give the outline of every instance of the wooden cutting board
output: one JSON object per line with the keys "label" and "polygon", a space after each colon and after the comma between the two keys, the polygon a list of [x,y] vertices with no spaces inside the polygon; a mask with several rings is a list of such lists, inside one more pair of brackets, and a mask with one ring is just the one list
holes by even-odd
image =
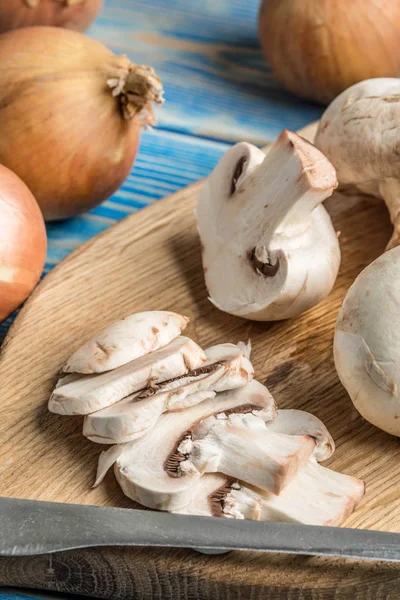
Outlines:
{"label": "wooden cutting board", "polygon": [[[201,181],[125,219],[75,251],[44,279],[18,316],[2,348],[0,364],[1,401],[0,406],[0,494],[13,497],[132,508],[133,503],[123,496],[110,471],[102,486],[92,491],[98,453],[104,448],[88,441],[81,435],[82,419],[49,414],[46,404],[59,369],[72,352],[99,329],[128,314],[144,310],[166,309],[183,313],[192,319],[187,334],[203,346],[221,342],[251,339],[256,377],[270,388],[279,406],[308,410],[324,420],[337,443],[337,451],[328,466],[363,479],[368,483],[365,501],[348,522],[349,526],[400,531],[400,441],[371,427],[359,417],[336,376],[332,355],[332,340],[337,312],[345,293],[359,272],[383,251],[392,229],[383,203],[373,199],[335,195],[326,204],[341,238],[342,266],[333,293],[317,307],[295,320],[275,323],[253,323],[218,312],[207,299],[193,212]],[[44,588],[111,598],[128,597],[144,599],[239,598],[305,598],[321,598],[334,598],[335,589],[341,589],[341,597],[354,596],[355,588],[370,592],[371,598],[395,588],[400,579],[394,566],[342,560],[331,560],[234,553],[220,557],[204,557],[193,552],[154,549],[138,550],[111,550],[103,549],[68,553],[37,559],[1,559],[0,564],[0,584],[39,585]],[[300,132],[313,140],[315,125]]]}

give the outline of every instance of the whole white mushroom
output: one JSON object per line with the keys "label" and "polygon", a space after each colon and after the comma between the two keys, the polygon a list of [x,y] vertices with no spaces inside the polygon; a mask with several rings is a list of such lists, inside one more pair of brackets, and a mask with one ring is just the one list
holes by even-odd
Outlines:
{"label": "whole white mushroom", "polygon": [[336,170],[340,188],[353,187],[360,191],[383,199],[387,206],[394,229],[393,235],[388,245],[388,249],[400,244],[400,167],[399,163],[400,147],[400,78],[376,78],[363,81],[352,86],[340,94],[329,106],[321,118],[315,140],[315,144],[333,164]]}
{"label": "whole white mushroom", "polygon": [[340,379],[350,396],[356,409],[368,421],[379,428],[393,435],[400,436],[400,246],[385,253],[366,268],[357,278],[348,292],[338,316],[334,341],[334,356],[336,368]]}

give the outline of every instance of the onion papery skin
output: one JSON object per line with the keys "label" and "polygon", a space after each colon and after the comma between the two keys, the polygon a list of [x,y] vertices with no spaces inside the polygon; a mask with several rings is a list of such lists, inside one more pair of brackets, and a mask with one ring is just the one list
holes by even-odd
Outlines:
{"label": "onion papery skin", "polygon": [[263,52],[274,73],[287,89],[299,96],[323,104],[328,104],[345,89],[362,80],[379,77],[398,77],[400,73],[400,4],[399,0],[302,0],[262,0],[259,15],[259,38]]}
{"label": "onion papery skin", "polygon": [[[110,83],[142,69],[134,65],[124,56],[116,56],[102,44],[79,33],[65,29],[34,27],[12,31],[0,36],[0,162],[12,170],[25,182],[36,198],[46,219],[53,220],[77,215],[97,205],[113,193],[123,182],[129,173],[135,158],[139,142],[141,125],[155,122],[149,112],[150,103],[143,99],[145,117],[141,118],[143,111],[138,110],[132,118],[124,116],[121,102],[123,95],[113,95]],[[141,102],[144,96],[138,93],[133,100]],[[148,81],[139,73],[140,83]],[[146,90],[151,97],[155,90]],[[159,81],[151,70],[153,80]],[[156,94],[158,103],[162,94]],[[133,103],[127,102],[129,110]]]}
{"label": "onion papery skin", "polygon": [[30,294],[41,276],[45,262],[47,245],[45,227],[42,214],[33,195],[21,179],[4,166],[0,165],[0,322],[7,318]]}
{"label": "onion papery skin", "polygon": [[103,0],[6,0],[0,3],[0,33],[23,27],[37,26],[41,25],[45,26],[64,27],[78,31],[82,31],[86,30],[100,12],[103,4]]}

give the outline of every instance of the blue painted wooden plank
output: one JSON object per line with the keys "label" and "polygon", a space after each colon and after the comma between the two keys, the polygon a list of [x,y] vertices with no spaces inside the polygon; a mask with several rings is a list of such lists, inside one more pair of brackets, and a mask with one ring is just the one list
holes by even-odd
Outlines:
{"label": "blue painted wooden plank", "polygon": [[30,590],[8,589],[0,590],[0,600],[56,600],[61,599],[66,600],[67,598],[70,600],[83,600],[83,596],[71,595],[65,595],[60,596],[52,593],[42,592],[38,590]]}
{"label": "blue painted wooden plank", "polygon": [[[191,136],[155,129],[143,133],[139,156],[133,169],[126,182],[110,199],[86,214],[66,221],[47,224],[48,250],[44,275],[73,250],[92,237],[100,233],[117,221],[153,202],[190,184],[207,175],[212,169],[230,144],[204,139],[197,139]],[[4,338],[12,319],[8,319],[0,328],[0,342]]]}
{"label": "blue painted wooden plank", "polygon": [[299,100],[285,91],[272,75],[261,54],[257,37],[257,17],[259,0],[204,0],[200,3],[183,0],[106,0],[105,9],[89,33],[109,46],[114,52],[127,54],[132,60],[142,64],[149,64],[156,68],[164,83],[166,102],[159,114],[159,126],[166,129],[229,141],[246,140],[261,144],[276,137],[283,128],[298,129],[321,116],[321,108]]}
{"label": "blue painted wooden plank", "polygon": [[0,600],[25,600],[35,598],[35,597],[39,599],[39,595],[37,596],[29,596],[26,594],[17,592],[17,591],[12,590],[6,591],[1,591],[0,589]]}
{"label": "blue painted wooden plank", "polygon": [[156,200],[176,191],[207,175],[213,168],[229,145],[225,143],[203,139],[198,139],[185,135],[157,130],[143,133],[139,157],[131,173],[124,185],[108,200],[85,215],[64,222],[50,223],[47,227],[49,243],[48,264],[53,264],[84,241],[106,229],[109,225]]}

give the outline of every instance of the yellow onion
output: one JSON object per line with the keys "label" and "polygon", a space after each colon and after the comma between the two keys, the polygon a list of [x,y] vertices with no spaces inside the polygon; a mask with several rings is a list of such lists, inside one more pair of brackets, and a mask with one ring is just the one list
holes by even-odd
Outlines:
{"label": "yellow onion", "polygon": [[13,173],[8,169],[0,165],[0,308],[0,322],[15,310],[28,296],[38,281],[43,269],[46,253],[46,233],[43,217],[33,195],[24,183]]}
{"label": "yellow onion", "polygon": [[126,56],[116,56],[102,44],[81,34],[70,30],[45,27],[33,27],[11,31],[0,36],[0,162],[18,175],[33,192],[46,219],[59,219],[75,215],[100,203],[117,189],[128,175],[136,154],[142,125],[154,124],[153,102],[162,102],[162,85],[151,68],[134,65]]}
{"label": "yellow onion", "polygon": [[94,20],[101,9],[104,0],[7,0],[0,3],[0,33],[18,28],[39,25],[64,27],[80,31],[84,31]]}
{"label": "yellow onion", "polygon": [[259,36],[263,51],[276,76],[289,90],[302,97],[327,104],[341,92],[358,81],[378,77],[400,76],[400,0],[386,0],[382,2],[375,0],[263,0],[259,16]]}

